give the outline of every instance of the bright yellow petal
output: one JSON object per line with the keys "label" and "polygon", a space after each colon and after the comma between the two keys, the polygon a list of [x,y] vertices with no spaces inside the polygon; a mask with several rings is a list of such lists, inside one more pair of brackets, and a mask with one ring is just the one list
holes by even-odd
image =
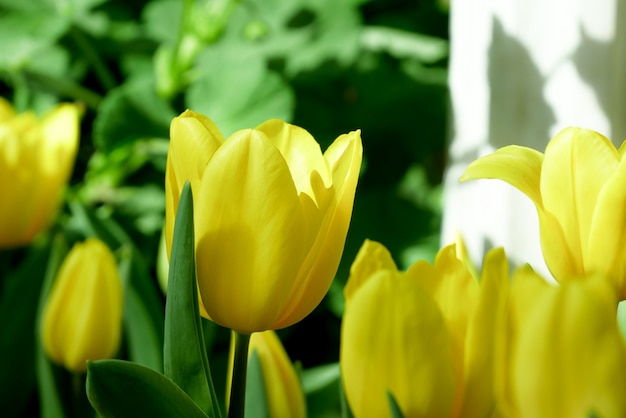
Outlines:
{"label": "bright yellow petal", "polygon": [[96,239],[91,238],[74,246],[63,263],[46,305],[42,319],[42,341],[48,355],[56,362],[75,372],[84,372],[86,368],[86,361],[108,358],[115,355],[121,338],[122,315],[123,306],[122,286],[114,256],[105,244]]}
{"label": "bright yellow petal", "polygon": [[310,181],[311,172],[315,171],[319,173],[327,187],[330,186],[331,179],[328,165],[322,155],[320,147],[318,143],[309,132],[302,128],[285,122],[278,119],[271,119],[254,128],[257,130],[265,133],[269,139],[279,150],[285,159],[288,165],[297,189],[299,193],[303,192],[313,197]]}
{"label": "bright yellow petal", "polygon": [[545,211],[550,213],[561,225],[569,250],[574,257],[586,263],[585,254],[586,245],[589,241],[592,220],[598,196],[602,187],[610,178],[617,167],[620,157],[612,143],[605,137],[594,131],[578,128],[566,128],[556,135],[549,143],[546,149],[541,176],[541,191]]}
{"label": "bright yellow petal", "polygon": [[32,198],[37,200],[30,202],[37,209],[33,214],[29,235],[33,235],[39,230],[44,228],[56,212],[61,200],[61,194],[70,178],[79,144],[79,126],[82,109],[79,105],[65,103],[58,105],[46,114],[41,121],[41,147],[38,152],[40,184],[30,187]]}
{"label": "bright yellow petal", "polygon": [[604,186],[598,198],[591,226],[591,234],[589,239],[585,261],[585,270],[589,272],[599,272],[604,274],[613,281],[620,294],[621,299],[626,299],[626,251],[626,241],[626,159],[622,159],[613,175]]}
{"label": "bright yellow petal", "polygon": [[[305,222],[297,193],[288,167],[280,153],[261,131],[247,130],[236,133],[216,152],[206,168],[196,198],[195,210],[196,255],[199,286],[206,312],[215,322],[242,333],[250,333],[274,328],[275,322],[294,286],[302,286],[297,281],[299,269],[308,249],[300,238]],[[319,295],[318,303],[324,295]]]}
{"label": "bright yellow petal", "polygon": [[306,405],[300,382],[293,366],[275,331],[267,331],[259,333],[252,333],[249,350],[250,354],[255,350],[258,354],[262,369],[270,414],[273,417],[289,417],[298,418],[306,416]]}
{"label": "bright yellow petal", "polygon": [[540,178],[542,174],[542,170],[543,154],[533,149],[520,146],[512,145],[498,149],[493,153],[480,158],[470,164],[460,179],[460,181],[465,181],[475,179],[500,179],[510,184],[528,196],[535,204],[538,208],[542,206],[542,196],[540,192]]}
{"label": "bright yellow petal", "polygon": [[171,248],[176,210],[185,181],[189,181],[195,196],[199,188],[199,183],[205,168],[215,152],[224,142],[223,136],[215,124],[205,116],[188,110],[172,120],[170,127],[170,144],[167,157],[165,190],[166,196],[166,244],[168,259]]}
{"label": "bright yellow petal", "polygon": [[0,200],[13,203],[3,205],[0,209],[0,247],[28,244],[36,234],[47,226],[55,215],[61,200],[61,194],[70,176],[78,146],[80,107],[72,104],[62,104],[55,107],[39,120],[30,112],[18,115],[0,125]]}
{"label": "bright yellow petal", "polygon": [[529,266],[525,265],[515,270],[511,281],[509,295],[505,302],[504,313],[496,321],[495,350],[493,359],[494,379],[493,384],[496,403],[495,416],[500,417],[518,417],[515,413],[517,402],[517,396],[515,392],[514,376],[511,372],[511,366],[519,350],[518,343],[520,328],[524,323],[528,311],[532,309],[537,299],[550,285]]}
{"label": "bright yellow petal", "polygon": [[[424,261],[418,262],[411,266],[407,273],[416,279],[436,302],[440,309],[447,325],[452,339],[452,343],[456,381],[461,383],[464,379],[464,368],[465,348],[469,319],[473,314],[477,304],[479,295],[479,285],[462,261],[457,258],[455,243],[441,249],[436,257],[434,268]],[[454,413],[460,408],[463,394],[463,387],[459,384],[456,391]]]}
{"label": "bright yellow petal", "polygon": [[465,418],[474,418],[487,417],[493,408],[494,402],[493,390],[494,380],[494,360],[496,340],[499,329],[499,322],[504,314],[508,292],[508,264],[503,248],[497,248],[489,251],[485,257],[483,264],[479,298],[475,313],[470,319],[465,347],[464,376],[463,386],[464,390],[462,408],[457,416]]}
{"label": "bright yellow petal", "polygon": [[558,281],[570,279],[584,273],[584,268],[582,256],[573,249],[568,242],[562,227],[557,218],[552,214],[542,210],[539,210],[540,241],[543,257],[553,277]]}
{"label": "bright yellow petal", "polygon": [[0,123],[6,122],[15,116],[15,112],[13,107],[10,102],[9,102],[5,99],[1,97],[0,98]]}
{"label": "bright yellow petal", "polygon": [[448,417],[452,409],[455,388],[451,342],[445,323],[437,305],[414,279],[401,273],[384,270],[377,273],[356,291],[344,314],[341,334],[340,363],[343,382],[348,403],[355,417],[390,417],[390,411],[386,393],[390,391],[397,401],[404,415],[408,417]]}
{"label": "bright yellow petal", "polygon": [[[333,142],[324,155],[328,160],[332,173],[332,191],[331,200],[324,208],[320,208],[320,213],[316,216],[320,218],[318,229],[314,231],[314,239],[305,260],[302,264],[298,274],[298,283],[306,284],[289,298],[293,303],[283,311],[277,327],[286,327],[298,321],[310,313],[319,303],[328,290],[335,275],[341,259],[348,230],[350,223],[362,158],[362,145],[359,131],[348,134],[342,135]],[[311,216],[309,211],[307,215],[307,223],[315,222],[315,216]]]}
{"label": "bright yellow petal", "polygon": [[379,270],[389,270],[395,272],[399,271],[389,251],[380,243],[366,239],[359,250],[350,268],[350,275],[344,289],[344,294],[347,304],[356,290]]}
{"label": "bright yellow petal", "polygon": [[583,417],[594,416],[610,418],[626,417],[626,377],[623,372],[626,368],[626,351],[616,323],[616,299],[610,284],[602,277],[590,277],[585,280],[569,281],[561,286],[547,289],[536,298],[531,309],[524,313],[524,321],[520,326],[516,355],[511,365],[515,395],[518,402],[519,417]]}

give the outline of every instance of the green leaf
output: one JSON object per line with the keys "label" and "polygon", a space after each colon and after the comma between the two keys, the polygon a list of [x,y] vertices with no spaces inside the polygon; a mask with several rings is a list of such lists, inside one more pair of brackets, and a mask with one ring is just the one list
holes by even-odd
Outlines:
{"label": "green leaf", "polygon": [[94,409],[104,418],[134,418],[138,417],[165,418],[177,417],[194,418],[207,418],[204,414],[187,394],[186,394],[172,381],[156,371],[134,363],[120,360],[101,360],[87,363],[87,395]]}
{"label": "green leaf", "polygon": [[391,392],[387,390],[387,396],[389,404],[391,414],[392,418],[404,418],[404,416],[395,398]]}
{"label": "green leaf", "polygon": [[40,409],[42,418],[61,418],[65,417],[65,413],[63,397],[62,393],[60,392],[61,380],[58,374],[58,370],[50,361],[45,354],[43,347],[40,340],[40,331],[41,318],[48,296],[57,274],[58,270],[68,251],[68,247],[62,235],[57,235],[52,242],[52,249],[48,262],[39,300],[36,325],[35,329],[37,337],[36,358],[36,366],[37,382],[39,393]]}
{"label": "green leaf", "polygon": [[270,413],[267,398],[267,394],[261,362],[257,351],[253,349],[248,359],[246,383],[245,418],[266,418],[270,417]]}
{"label": "green leaf", "polygon": [[213,416],[220,414],[213,385],[205,347],[203,330],[199,310],[195,271],[193,215],[193,199],[190,185],[188,181],[183,188],[177,211],[170,261],[165,321],[164,364],[164,374],[171,379],[191,397],[202,410]]}
{"label": "green leaf", "polygon": [[[306,403],[308,416],[317,416],[336,415],[339,410],[343,411],[343,414],[348,414],[349,411],[342,392],[342,386],[339,363],[335,362],[305,369],[300,372],[302,387],[304,393],[306,397]],[[347,417],[350,415],[343,415],[342,416]]]}
{"label": "green leaf", "polygon": [[141,138],[164,137],[169,137],[169,125],[175,113],[171,106],[156,94],[155,86],[151,74],[146,75],[139,75],[130,81],[110,91],[102,102],[94,123],[94,143],[99,150],[108,153],[120,146]]}
{"label": "green leaf", "polygon": [[[36,326],[36,315],[46,262],[49,252],[50,240],[46,238],[31,245],[28,249],[25,256],[16,268],[8,271],[3,271],[4,263],[0,263],[0,318],[5,318],[0,335],[0,403],[3,417],[14,417],[22,416],[36,387],[35,366]],[[0,257],[8,257],[7,267],[15,263],[22,255],[22,250],[0,251]]]}
{"label": "green leaf", "polygon": [[198,67],[206,69],[204,73],[188,87],[185,98],[187,107],[197,112],[209,116],[219,127],[223,134],[227,136],[240,129],[253,127],[271,118],[277,118],[289,121],[293,117],[294,99],[292,90],[277,74],[267,69],[263,61],[252,56],[251,59],[231,57],[222,57],[218,59],[213,55],[206,54],[198,63]]}
{"label": "green leaf", "polygon": [[162,336],[157,327],[163,323],[162,318],[154,320],[146,303],[147,298],[142,298],[140,293],[136,289],[132,280],[133,274],[133,249],[129,246],[124,246],[122,250],[119,269],[124,286],[124,323],[128,348],[128,355],[130,360],[160,372],[163,365]]}
{"label": "green leaf", "polygon": [[338,362],[322,365],[304,370],[302,376],[302,387],[305,394],[309,394],[323,389],[340,381],[340,372],[339,363]]}
{"label": "green leaf", "polygon": [[53,46],[58,39],[68,30],[70,21],[62,17],[48,12],[36,12],[14,13],[0,16],[0,53],[0,69],[10,71],[28,66],[31,59],[44,50]]}

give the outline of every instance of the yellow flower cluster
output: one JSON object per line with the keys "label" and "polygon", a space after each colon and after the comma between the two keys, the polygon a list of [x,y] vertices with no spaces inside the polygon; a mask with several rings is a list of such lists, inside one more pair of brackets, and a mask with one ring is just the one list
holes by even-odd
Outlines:
{"label": "yellow flower cluster", "polygon": [[462,243],[449,245],[440,250],[433,265],[420,260],[404,272],[399,271],[383,245],[366,240],[352,266],[350,278],[345,288],[346,305],[341,334],[341,372],[348,402],[356,418],[391,416],[390,395],[406,417],[626,417],[626,346],[617,326],[617,303],[625,298],[626,256],[623,243],[626,236],[626,166],[623,147],[617,150],[608,139],[595,132],[571,127],[554,136],[544,154],[519,146],[508,146],[470,164],[462,179],[499,178],[515,186],[534,201],[540,219],[542,248],[547,264],[559,285],[550,284],[527,265],[514,270],[509,278],[509,269],[503,249],[492,249],[484,259],[481,278],[475,277]]}

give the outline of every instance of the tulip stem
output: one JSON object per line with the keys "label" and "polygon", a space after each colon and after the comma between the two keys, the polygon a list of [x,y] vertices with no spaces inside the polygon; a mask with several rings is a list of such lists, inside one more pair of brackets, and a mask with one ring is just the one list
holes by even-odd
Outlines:
{"label": "tulip stem", "polygon": [[243,418],[245,411],[246,378],[247,374],[248,349],[249,349],[250,334],[243,334],[233,331],[234,339],[235,337],[234,357],[232,381],[228,413],[228,418]]}

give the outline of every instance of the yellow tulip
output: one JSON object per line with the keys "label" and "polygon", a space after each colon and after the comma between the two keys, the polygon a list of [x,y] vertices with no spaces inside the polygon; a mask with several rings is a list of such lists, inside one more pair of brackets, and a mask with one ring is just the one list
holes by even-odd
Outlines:
{"label": "yellow tulip", "polygon": [[85,242],[76,244],[68,254],[61,266],[43,312],[41,332],[43,347],[50,358],[73,372],[84,372],[86,368],[86,361],[110,358],[116,354],[121,336],[123,298],[122,293],[122,286],[114,256],[104,243],[94,238],[89,238]]}
{"label": "yellow tulip", "polygon": [[534,203],[537,209],[540,225],[541,246],[546,263],[555,279],[561,281],[593,273],[599,273],[610,278],[618,290],[621,299],[626,299],[626,253],[623,249],[626,238],[626,161],[623,157],[626,147],[617,149],[607,138],[594,131],[578,128],[566,128],[560,132],[549,142],[544,154],[528,148],[517,146],[508,146],[473,162],[462,176],[461,181],[483,178],[494,178],[504,180],[528,196]]}
{"label": "yellow tulip", "polygon": [[610,282],[599,275],[591,275],[581,280],[566,280],[559,286],[550,285],[529,268],[525,267],[514,272],[509,305],[504,315],[506,332],[501,333],[496,356],[496,380],[497,406],[494,416],[544,418],[553,417],[626,417],[626,399],[623,395],[626,390],[626,348],[619,332],[616,319],[617,298]]}
{"label": "yellow tulip", "polygon": [[166,231],[169,249],[179,193],[185,180],[189,180],[194,194],[196,255],[199,291],[205,315],[217,323],[243,334],[286,327],[300,321],[316,307],[325,295],[336,273],[343,249],[351,215],[362,155],[360,132],[356,131],[338,137],[323,154],[314,138],[306,130],[276,119],[270,120],[254,128],[236,132],[225,141],[213,123],[207,117],[188,111],[173,120],[166,176]]}
{"label": "yellow tulip", "polygon": [[9,103],[0,97],[0,247],[12,247],[25,245],[31,242],[37,234],[48,226],[58,209],[62,192],[70,176],[78,146],[80,108],[73,104],[59,104],[40,119],[30,112],[17,115]]}
{"label": "yellow tulip", "polygon": [[493,407],[492,385],[494,373],[491,360],[494,351],[497,313],[503,309],[507,286],[507,264],[502,249],[492,250],[485,259],[482,278],[479,285],[461,259],[454,244],[444,247],[437,256],[434,266],[424,261],[417,262],[405,273],[399,272],[387,250],[380,244],[366,240],[351,267],[351,274],[345,289],[346,304],[341,331],[340,365],[347,400],[355,417],[378,417],[391,416],[386,392],[392,393],[405,417],[485,417]]}
{"label": "yellow tulip", "polygon": [[[307,416],[305,399],[299,378],[277,334],[271,330],[253,333],[250,338],[248,356],[255,352],[258,356],[263,375],[263,380],[266,392],[268,412],[271,417],[299,418]],[[230,368],[232,369],[234,350],[234,344],[231,344],[230,359]],[[228,387],[230,389],[232,370],[228,374]]]}

